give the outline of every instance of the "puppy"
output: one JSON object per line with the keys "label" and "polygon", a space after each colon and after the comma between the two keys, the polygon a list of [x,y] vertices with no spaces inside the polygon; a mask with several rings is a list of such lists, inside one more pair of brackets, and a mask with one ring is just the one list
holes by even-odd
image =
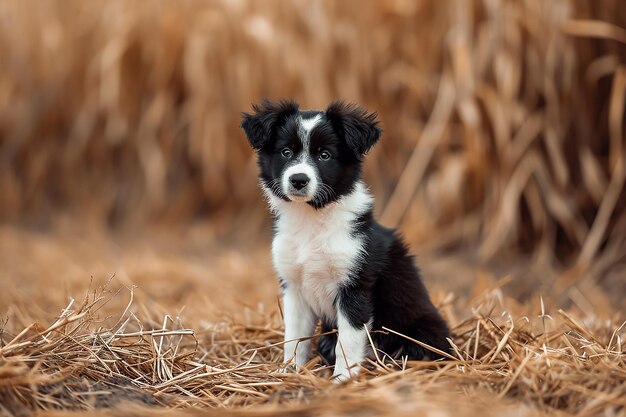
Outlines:
{"label": "puppy", "polygon": [[325,111],[303,111],[295,101],[265,102],[255,105],[251,114],[244,113],[241,125],[258,158],[261,186],[266,195],[275,218],[275,230],[272,247],[273,261],[282,291],[285,326],[284,360],[303,366],[308,361],[311,351],[311,339],[297,340],[311,337],[320,319],[322,332],[338,331],[320,338],[317,349],[326,362],[334,365],[334,377],[343,381],[358,372],[358,366],[371,351],[368,332],[376,349],[396,358],[404,356],[414,360],[435,359],[438,355],[405,338],[380,330],[383,326],[443,351],[449,350],[447,325],[430,300],[413,258],[395,230],[383,227],[373,218],[373,199],[361,178],[363,156],[377,141],[382,133],[375,115],[355,105],[333,101]]}

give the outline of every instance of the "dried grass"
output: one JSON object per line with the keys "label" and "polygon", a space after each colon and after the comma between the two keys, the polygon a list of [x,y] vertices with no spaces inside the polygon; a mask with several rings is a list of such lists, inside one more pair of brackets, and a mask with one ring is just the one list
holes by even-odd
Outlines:
{"label": "dried grass", "polygon": [[[454,324],[454,353],[449,360],[438,362],[394,362],[382,354],[365,365],[357,381],[336,385],[329,381],[330,370],[315,359],[298,372],[281,373],[282,321],[277,308],[268,313],[250,313],[245,317],[227,319],[196,329],[185,328],[180,317],[140,317],[142,309],[134,305],[132,289],[128,305],[115,317],[103,317],[102,312],[108,301],[125,295],[102,288],[89,293],[82,302],[71,301],[52,324],[45,326],[35,323],[13,333],[6,322],[0,340],[0,409],[7,415],[22,414],[28,410],[90,410],[115,407],[111,413],[149,413],[164,409],[223,409],[220,415],[227,415],[227,409],[238,415],[352,415],[364,412],[380,415],[400,415],[437,410],[443,413],[502,415],[511,411],[512,400],[525,404],[518,412],[528,415],[563,412],[588,416],[624,411],[626,394],[626,324],[599,320],[590,316],[580,319],[560,310],[553,317],[542,306],[525,306],[530,315],[512,314],[505,309],[507,301],[498,289],[487,290],[475,300],[469,318]],[[450,312],[455,308],[449,296],[443,310]]]}
{"label": "dried grass", "polygon": [[27,0],[10,0],[0,3],[0,187],[0,219],[48,224],[62,215],[109,223],[163,220],[185,221],[197,215],[208,216],[228,230],[244,224],[255,230],[266,218],[250,212],[259,206],[253,158],[238,127],[240,112],[265,96],[298,98],[305,107],[319,108],[335,97],[356,101],[380,112],[386,137],[369,158],[366,174],[377,196],[385,224],[399,225],[412,240],[422,240],[435,247],[450,247],[462,243],[480,244],[478,251],[483,258],[522,251],[535,253],[539,259],[565,261],[583,269],[592,264],[609,266],[620,260],[626,229],[624,185],[624,102],[626,94],[625,7],[617,0],[530,0],[409,2],[316,2],[305,7],[300,2],[190,1],[172,3],[62,0],[38,3]]}

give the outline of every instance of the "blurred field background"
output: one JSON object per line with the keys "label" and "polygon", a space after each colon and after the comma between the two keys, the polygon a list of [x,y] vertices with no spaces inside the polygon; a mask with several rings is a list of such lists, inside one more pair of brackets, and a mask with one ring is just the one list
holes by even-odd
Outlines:
{"label": "blurred field background", "polygon": [[[116,405],[114,386],[134,392],[127,400],[161,406],[245,407],[247,415],[272,415],[286,406],[291,415],[357,415],[359,410],[394,415],[460,415],[443,393],[454,392],[467,415],[550,414],[609,415],[624,414],[626,387],[623,320],[626,289],[626,5],[620,0],[262,1],[160,1],[4,0],[0,2],[0,278],[0,412],[11,415],[37,409],[87,409]],[[278,365],[280,336],[282,329],[269,253],[270,219],[257,185],[255,160],[239,127],[240,113],[263,98],[296,98],[303,108],[321,109],[332,99],[355,101],[378,113],[385,133],[366,161],[365,177],[377,199],[377,212],[384,224],[398,227],[419,255],[428,286],[454,328],[462,366],[453,362],[431,370],[415,364],[402,376],[379,369],[371,379],[336,390],[313,370],[307,375],[268,376]],[[173,327],[171,335],[142,334],[133,345],[116,335]],[[80,301],[88,290],[93,303],[102,290],[108,303],[97,309]],[[115,414],[141,413],[126,403]],[[112,337],[100,345],[103,328]]]}

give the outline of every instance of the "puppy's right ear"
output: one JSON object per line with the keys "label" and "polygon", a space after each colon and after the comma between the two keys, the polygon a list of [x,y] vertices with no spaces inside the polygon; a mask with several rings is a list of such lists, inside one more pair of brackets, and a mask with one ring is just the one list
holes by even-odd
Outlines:
{"label": "puppy's right ear", "polygon": [[274,103],[266,99],[259,105],[253,105],[254,113],[250,114],[246,113],[242,113],[242,118],[241,127],[244,130],[250,144],[255,151],[259,151],[269,143],[271,139],[275,134],[277,129],[284,121],[289,116],[297,113],[299,109],[298,102],[291,100],[282,100],[278,103]]}

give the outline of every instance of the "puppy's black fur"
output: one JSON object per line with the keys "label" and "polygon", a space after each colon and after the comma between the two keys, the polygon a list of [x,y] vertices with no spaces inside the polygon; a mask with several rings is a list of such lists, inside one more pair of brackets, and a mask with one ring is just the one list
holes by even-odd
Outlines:
{"label": "puppy's black fur", "polygon": [[[376,348],[394,358],[405,356],[410,360],[437,359],[442,357],[407,339],[381,330],[385,327],[422,342],[445,352],[449,352],[450,346],[446,338],[450,336],[447,325],[431,301],[420,277],[420,272],[405,245],[394,229],[385,228],[375,221],[371,211],[362,216],[355,225],[355,233],[360,233],[366,236],[367,261],[362,263],[356,273],[358,278],[350,285],[341,289],[338,306],[345,311],[354,325],[365,322],[372,316],[373,322],[371,336]],[[335,347],[337,340],[337,334],[333,333],[319,338],[318,351],[328,365],[335,363]],[[335,324],[322,320],[322,334],[335,328]]]}

